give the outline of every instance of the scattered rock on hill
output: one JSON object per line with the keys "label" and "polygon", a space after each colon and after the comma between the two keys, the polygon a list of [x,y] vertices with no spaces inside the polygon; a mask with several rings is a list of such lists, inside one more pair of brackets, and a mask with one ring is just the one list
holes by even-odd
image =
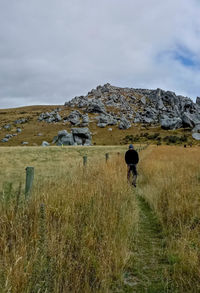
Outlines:
{"label": "scattered rock on hill", "polygon": [[7,124],[3,126],[4,129],[9,130],[11,129],[11,124]]}
{"label": "scattered rock on hill", "polygon": [[17,130],[17,133],[21,133],[22,131],[22,129],[21,128],[17,128],[16,132]]}
{"label": "scattered rock on hill", "polygon": [[15,120],[14,123],[15,125],[19,124],[23,124],[28,122],[28,119],[26,118],[20,118],[22,119]]}
{"label": "scattered rock on hill", "polygon": [[77,145],[87,145],[87,146],[91,145],[91,136],[90,131],[89,129],[85,127],[86,128],[72,128],[72,133],[74,141]]}
{"label": "scattered rock on hill", "polygon": [[80,112],[76,110],[74,111],[72,111],[67,118],[67,122],[68,121],[73,125],[77,126],[80,125],[80,119],[82,116]]}
{"label": "scattered rock on hill", "polygon": [[2,141],[4,143],[9,141],[9,139],[8,138],[5,138],[1,139],[1,143]]}
{"label": "scattered rock on hill", "polygon": [[91,145],[91,136],[90,132],[88,128],[72,128],[72,132],[70,133],[67,132],[67,130],[63,130],[58,132],[58,136],[54,138],[53,143],[56,143],[58,146],[63,145]]}
{"label": "scattered rock on hill", "polygon": [[38,118],[38,121],[44,121],[48,123],[59,122],[62,120],[61,116],[59,114],[57,109],[56,109],[51,112],[41,113]]}
{"label": "scattered rock on hill", "polygon": [[50,145],[47,141],[43,141],[42,144],[43,148],[44,147],[50,146]]}

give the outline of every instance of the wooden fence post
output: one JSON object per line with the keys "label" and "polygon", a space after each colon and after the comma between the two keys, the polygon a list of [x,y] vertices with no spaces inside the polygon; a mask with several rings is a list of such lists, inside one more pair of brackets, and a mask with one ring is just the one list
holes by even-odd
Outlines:
{"label": "wooden fence post", "polygon": [[83,166],[86,166],[87,164],[87,155],[83,156]]}
{"label": "wooden fence post", "polygon": [[33,184],[34,178],[34,167],[27,167],[26,170],[26,178],[25,193],[25,194],[26,199],[29,195]]}
{"label": "wooden fence post", "polygon": [[109,158],[109,153],[107,153],[105,154],[106,162],[107,162]]}

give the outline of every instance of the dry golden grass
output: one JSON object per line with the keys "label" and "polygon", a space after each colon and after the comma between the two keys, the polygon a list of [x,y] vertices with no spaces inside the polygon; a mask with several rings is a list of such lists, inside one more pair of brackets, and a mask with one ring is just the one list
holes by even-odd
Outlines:
{"label": "dry golden grass", "polygon": [[191,148],[175,147],[166,147],[153,147],[151,152],[141,163],[141,178],[140,182],[141,188],[141,193],[155,211],[161,222],[167,237],[168,261],[174,267],[170,273],[181,292],[200,292],[200,286],[199,282],[200,278],[200,147]]}
{"label": "dry golden grass", "polygon": [[[115,281],[120,279],[124,268],[129,257],[129,251],[131,238],[137,226],[138,213],[134,196],[126,181],[126,168],[123,157],[116,153],[125,149],[120,147],[72,148],[56,148],[6,148],[1,150],[3,167],[5,174],[1,173],[0,178],[14,183],[15,187],[24,177],[24,170],[27,165],[33,165],[35,169],[35,184],[32,194],[27,202],[25,202],[23,192],[14,191],[9,184],[4,185],[1,195],[0,214],[1,212],[0,225],[1,234],[0,239],[0,292],[24,293],[22,292],[108,292]],[[88,153],[88,164],[85,169],[82,165],[82,157],[84,153]],[[105,164],[105,152],[110,152],[110,160]]]}

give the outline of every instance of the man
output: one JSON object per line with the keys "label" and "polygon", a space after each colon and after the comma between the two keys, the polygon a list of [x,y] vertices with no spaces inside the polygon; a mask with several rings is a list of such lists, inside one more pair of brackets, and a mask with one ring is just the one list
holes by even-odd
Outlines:
{"label": "man", "polygon": [[139,161],[139,157],[137,152],[134,148],[132,144],[129,145],[129,150],[126,152],[125,157],[125,161],[127,165],[128,169],[127,174],[127,178],[130,183],[131,183],[131,172],[133,176],[132,186],[136,187],[137,171],[137,165]]}

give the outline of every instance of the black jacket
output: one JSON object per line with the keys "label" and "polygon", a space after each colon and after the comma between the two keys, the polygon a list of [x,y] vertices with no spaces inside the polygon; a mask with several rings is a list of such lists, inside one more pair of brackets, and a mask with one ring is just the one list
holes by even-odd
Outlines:
{"label": "black jacket", "polygon": [[128,164],[137,164],[139,161],[139,157],[137,151],[133,149],[131,149],[127,151],[125,155],[125,158],[126,164],[130,165]]}

